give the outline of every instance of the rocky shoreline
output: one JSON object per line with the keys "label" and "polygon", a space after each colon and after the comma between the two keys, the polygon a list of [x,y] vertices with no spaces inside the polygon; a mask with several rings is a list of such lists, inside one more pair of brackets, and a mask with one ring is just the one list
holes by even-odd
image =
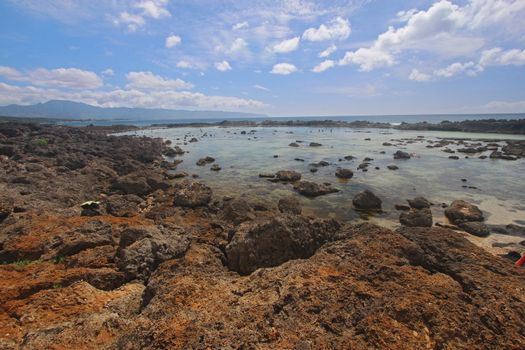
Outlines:
{"label": "rocky shoreline", "polygon": [[[513,260],[495,256],[469,242],[462,233],[447,227],[433,227],[428,208],[433,204],[423,198],[413,198],[400,211],[401,228],[391,230],[367,223],[345,223],[303,215],[299,203],[292,197],[284,197],[277,203],[251,202],[238,198],[217,198],[206,184],[176,175],[178,160],[169,160],[184,150],[155,138],[106,135],[129,129],[105,127],[78,128],[2,122],[0,136],[0,348],[151,349],[382,349],[521,349],[525,347],[525,269],[514,266]],[[455,200],[444,209],[451,228],[484,235],[483,213],[473,204]],[[293,184],[296,191],[308,197],[332,192],[331,186],[301,181],[301,174],[285,171],[267,175],[269,179]],[[381,199],[368,190],[354,197],[352,208],[364,211],[381,210]],[[509,144],[495,156],[524,157],[522,144]],[[351,171],[338,171],[338,178],[352,178]],[[213,164],[211,159],[203,158],[203,164]]]}
{"label": "rocky shoreline", "polygon": [[408,130],[431,131],[444,131],[505,134],[514,134],[525,135],[525,119],[515,119],[511,120],[499,119],[491,119],[469,120],[453,122],[449,121],[443,121],[440,123],[430,123],[426,122],[414,123],[408,123],[404,122],[398,125],[394,125],[389,123],[365,121],[357,121],[323,120],[289,120],[283,121],[275,120],[252,121],[242,120],[228,120],[212,123],[180,123],[152,124],[151,127],[164,127],[168,128],[189,127],[209,127],[213,126],[222,127],[301,127],[324,128],[368,128],[385,129]]}

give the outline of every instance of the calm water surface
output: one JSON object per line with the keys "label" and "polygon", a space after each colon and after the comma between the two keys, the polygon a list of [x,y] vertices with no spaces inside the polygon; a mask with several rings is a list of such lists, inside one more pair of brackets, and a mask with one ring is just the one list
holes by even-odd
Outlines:
{"label": "calm water surface", "polygon": [[[525,162],[522,158],[516,161],[478,159],[481,154],[470,155],[468,160],[463,153],[457,153],[459,160],[448,159],[449,154],[441,151],[442,148],[426,148],[428,141],[443,138],[525,139],[523,136],[448,132],[383,130],[377,129],[323,129],[298,127],[290,128],[228,128],[211,127],[201,129],[193,128],[151,129],[127,133],[167,139],[189,152],[178,158],[183,160],[177,170],[199,175],[199,180],[210,186],[216,196],[235,196],[275,205],[282,196],[294,195],[300,200],[306,213],[343,220],[352,220],[362,215],[353,210],[351,200],[356,193],[364,189],[370,189],[383,200],[384,213],[371,216],[370,220],[391,227],[396,225],[399,213],[394,208],[394,204],[401,203],[406,204],[406,199],[421,195],[436,204],[449,203],[456,199],[463,199],[476,204],[486,213],[488,223],[493,224],[525,223]],[[298,195],[289,184],[274,183],[258,177],[259,173],[275,172],[281,170],[296,170],[307,180],[332,183],[340,192],[311,199]],[[223,169],[219,172],[210,171],[211,164],[201,167],[195,164],[198,159],[210,155]],[[352,168],[355,177],[347,181],[336,178],[334,174],[338,167]],[[397,149],[415,154],[410,160],[394,160],[392,155]],[[418,141],[398,146],[382,146],[383,142],[398,143],[394,139],[417,139],[418,136],[425,136]],[[374,158],[368,172],[362,172],[356,168],[365,157]],[[309,164],[323,160],[329,162],[330,166],[319,168],[318,173],[311,173]],[[432,208],[435,221],[445,221],[441,207],[437,205]],[[200,142],[183,144],[185,135],[186,141],[195,136]],[[296,140],[303,141],[298,148],[287,146]],[[357,158],[352,161],[339,160],[348,154]],[[392,171],[385,167],[391,164],[397,165],[400,170]],[[320,142],[322,147],[309,147],[308,142]],[[478,189],[462,188],[463,185],[474,186]],[[305,159],[301,163],[296,158]],[[469,181],[462,182],[463,177]]]}

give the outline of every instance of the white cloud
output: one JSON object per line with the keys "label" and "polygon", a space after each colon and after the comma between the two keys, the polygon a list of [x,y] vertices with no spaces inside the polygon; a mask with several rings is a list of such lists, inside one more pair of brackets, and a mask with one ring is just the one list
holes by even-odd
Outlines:
{"label": "white cloud", "polygon": [[332,68],[336,65],[334,60],[326,60],[320,63],[312,69],[313,72],[318,73],[322,72],[328,69]]}
{"label": "white cloud", "polygon": [[176,65],[177,68],[186,69],[193,69],[198,70],[207,69],[206,64],[203,63],[193,59],[190,60],[186,59],[182,59],[184,60],[179,60]]}
{"label": "white cloud", "polygon": [[196,92],[165,90],[153,90],[143,91],[132,89],[119,89],[108,91],[91,90],[73,91],[64,91],[53,89],[38,88],[31,86],[14,86],[0,82],[0,105],[15,104],[31,104],[56,99],[67,100],[86,103],[103,107],[134,107],[175,109],[180,108],[211,109],[215,110],[222,109],[244,110],[263,108],[265,104],[257,100],[225,96],[211,96]]}
{"label": "white cloud", "polygon": [[409,50],[430,52],[448,58],[452,57],[471,56],[485,45],[490,36],[486,34],[486,28],[493,26],[490,31],[496,33],[506,26],[519,27],[522,33],[525,28],[525,21],[520,20],[525,14],[525,1],[519,0],[470,0],[463,6],[457,5],[447,0],[441,0],[434,3],[426,10],[421,11],[411,10],[398,13],[398,19],[405,24],[398,28],[390,27],[376,38],[372,45],[347,52],[341,64],[354,64],[359,65],[362,71],[368,71],[373,69],[392,65],[399,62],[396,58],[405,51]]}
{"label": "white cloud", "polygon": [[126,87],[130,89],[143,90],[174,90],[189,89],[193,88],[193,85],[180,79],[166,79],[160,76],[156,75],[151,72],[129,72],[126,76],[128,83]]}
{"label": "white cloud", "polygon": [[345,56],[337,63],[340,65],[345,65],[354,64],[359,65],[361,71],[370,71],[376,68],[383,67],[393,66],[396,62],[393,56],[389,53],[376,48],[360,48],[353,52],[346,52]]}
{"label": "white cloud", "polygon": [[514,65],[518,66],[525,65],[525,50],[514,49],[508,50],[504,50],[501,48],[498,47],[483,51],[480,61],[481,66],[502,65]]}
{"label": "white cloud", "polygon": [[220,71],[223,72],[227,71],[232,69],[232,68],[228,62],[228,61],[225,60],[221,62],[216,62],[215,64],[215,68]]}
{"label": "white cloud", "polygon": [[249,28],[249,25],[247,21],[243,21],[243,22],[236,23],[236,24],[232,26],[232,30],[239,30]]}
{"label": "white cloud", "polygon": [[129,31],[135,31],[146,24],[146,18],[159,19],[171,17],[171,13],[167,10],[168,0],[144,0],[142,1],[136,1],[129,11],[121,11],[117,17],[113,19],[113,23],[118,26],[121,25],[126,25]]}
{"label": "white cloud", "polygon": [[314,41],[337,40],[343,40],[349,37],[351,33],[351,29],[349,21],[338,16],[327,24],[322,24],[317,28],[310,28],[304,31],[302,36],[303,40]]}
{"label": "white cloud", "polygon": [[297,71],[297,69],[295,65],[288,63],[278,63],[280,64],[275,64],[270,72],[270,73],[275,74],[284,75],[288,75]]}
{"label": "white cloud", "polygon": [[179,36],[172,34],[168,36],[165,41],[165,47],[168,48],[172,48],[180,44],[182,40],[181,40],[180,36]]}
{"label": "white cloud", "polygon": [[270,89],[265,87],[258,84],[254,84],[256,85],[253,85],[253,88],[264,91],[268,92],[271,91]]}
{"label": "white cloud", "polygon": [[281,42],[273,46],[273,52],[276,53],[286,53],[294,51],[299,47],[299,43],[300,39],[299,37],[295,37],[290,39],[281,41]]}
{"label": "white cloud", "polygon": [[337,46],[333,44],[326,49],[318,54],[319,59],[320,58],[324,58],[328,57],[337,50]]}
{"label": "white cloud", "polygon": [[108,69],[105,70],[100,73],[104,76],[114,76],[115,73],[114,73],[113,69],[108,68]]}
{"label": "white cloud", "polygon": [[474,63],[474,62],[470,61],[465,63],[457,62],[451,64],[445,68],[434,71],[434,75],[438,77],[443,77],[448,78],[459,74],[464,73],[470,76],[474,76],[478,73],[483,70],[483,67]]}
{"label": "white cloud", "polygon": [[89,89],[101,87],[103,83],[102,79],[96,73],[75,68],[59,68],[50,70],[43,68],[39,68],[25,72],[21,72],[11,67],[0,66],[0,75],[9,80],[27,82],[39,86],[49,86],[79,89]]}
{"label": "white cloud", "polygon": [[247,49],[248,48],[248,44],[244,39],[240,38],[236,38],[233,42],[228,51],[229,54],[234,54],[239,53]]}
{"label": "white cloud", "polygon": [[418,69],[413,69],[410,74],[408,79],[419,82],[424,82],[429,81],[433,78],[428,74],[420,72]]}

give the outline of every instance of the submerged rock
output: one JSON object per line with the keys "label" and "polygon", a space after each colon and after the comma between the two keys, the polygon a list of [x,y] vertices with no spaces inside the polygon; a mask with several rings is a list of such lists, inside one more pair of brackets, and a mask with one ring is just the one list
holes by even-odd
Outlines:
{"label": "submerged rock", "polygon": [[213,163],[215,160],[215,158],[208,156],[205,157],[200,159],[196,162],[196,165],[201,166],[203,166],[209,163]]}
{"label": "submerged rock", "polygon": [[339,189],[334,188],[330,185],[324,184],[320,184],[313,182],[304,180],[299,182],[294,185],[294,189],[301,194],[308,197],[315,197],[332,193],[339,192]]}
{"label": "submerged rock", "polygon": [[395,152],[393,156],[395,160],[396,159],[410,159],[411,157],[411,155],[409,153],[398,150],[398,151]]}
{"label": "submerged rock", "polygon": [[380,210],[382,205],[381,199],[377,197],[374,193],[369,190],[365,190],[360,192],[353,198],[352,202],[356,209],[361,210]]}
{"label": "submerged rock", "polygon": [[295,171],[291,171],[281,170],[282,171],[278,171],[275,175],[275,181],[289,182],[293,182],[297,181],[301,179],[301,174]]}
{"label": "submerged rock", "polygon": [[386,167],[390,170],[398,170],[399,168],[398,166],[394,165],[389,165]]}
{"label": "submerged rock", "polygon": [[339,168],[336,171],[335,176],[339,178],[345,179],[349,179],[353,177],[354,174],[352,170],[351,169]]}
{"label": "submerged rock", "polygon": [[293,142],[288,145],[291,147],[299,147],[299,144],[295,142]]}
{"label": "submerged rock", "polygon": [[281,213],[290,214],[294,214],[296,215],[301,214],[302,209],[300,205],[300,203],[298,199],[292,196],[287,196],[289,197],[281,198],[278,202],[278,208]]}
{"label": "submerged rock", "polygon": [[322,144],[315,142],[310,142],[309,146],[312,147],[318,147],[322,146]]}

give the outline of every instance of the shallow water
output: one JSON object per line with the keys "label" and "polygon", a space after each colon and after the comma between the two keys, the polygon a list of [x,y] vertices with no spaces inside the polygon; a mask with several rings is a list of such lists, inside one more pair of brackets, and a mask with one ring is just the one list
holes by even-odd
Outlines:
{"label": "shallow water", "polygon": [[[362,216],[352,208],[351,200],[356,193],[366,188],[371,190],[383,200],[384,213],[373,215],[370,220],[391,227],[396,225],[399,213],[394,208],[394,204],[406,203],[405,199],[421,195],[436,204],[449,203],[456,199],[463,199],[478,205],[485,212],[488,224],[524,223],[525,217],[525,160],[510,161],[478,158],[481,153],[464,158],[466,154],[457,153],[459,160],[448,159],[449,153],[442,152],[440,148],[426,148],[428,141],[442,138],[525,139],[525,136],[447,132],[383,130],[379,129],[323,129],[300,127],[258,128],[228,128],[210,127],[201,129],[192,128],[150,129],[127,133],[167,139],[189,152],[177,158],[184,159],[176,170],[198,175],[200,180],[213,188],[215,196],[238,196],[253,200],[275,204],[282,196],[293,195],[300,200],[306,213],[343,220],[351,220]],[[281,170],[296,170],[307,180],[332,183],[340,192],[311,199],[295,194],[291,184],[274,183],[258,177],[259,173],[272,173]],[[210,171],[211,164],[200,167],[195,164],[198,159],[209,155],[214,157],[223,170],[216,172]],[[352,168],[355,176],[349,180],[340,180],[334,176],[337,167]],[[416,155],[411,160],[394,160],[392,154],[399,149]],[[318,173],[311,173],[309,163],[327,160],[331,165],[319,168]],[[373,158],[368,172],[362,172],[356,168],[365,157]],[[440,205],[435,205],[432,209],[435,221],[446,222]],[[391,139],[414,139],[413,143],[406,143],[401,146],[382,146],[383,142],[397,143]],[[186,141],[195,136],[200,142],[183,144],[185,135]],[[296,140],[303,141],[298,148],[287,146]],[[396,164],[400,170],[392,171],[385,167],[390,164]],[[352,161],[339,160],[348,154],[357,158]],[[322,147],[309,147],[308,142],[320,142]],[[478,189],[462,188],[464,184]],[[448,145],[452,149],[457,149],[457,145]],[[304,163],[293,159],[304,159]],[[243,129],[248,134],[242,135]],[[462,182],[462,177],[469,181]]]}

